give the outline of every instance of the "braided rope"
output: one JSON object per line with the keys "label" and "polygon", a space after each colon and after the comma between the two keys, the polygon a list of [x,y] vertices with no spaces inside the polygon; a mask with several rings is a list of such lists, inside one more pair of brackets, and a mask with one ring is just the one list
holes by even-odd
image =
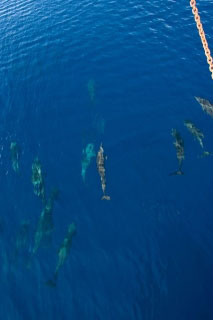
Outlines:
{"label": "braided rope", "polygon": [[199,31],[199,33],[201,40],[205,52],[206,58],[207,56],[207,61],[209,65],[209,69],[212,75],[212,80],[213,78],[213,60],[211,56],[211,55],[206,38],[203,28],[200,18],[199,13],[198,15],[198,10],[196,6],[196,0],[192,0],[190,1],[190,5],[192,8],[192,13],[193,13],[196,24]]}

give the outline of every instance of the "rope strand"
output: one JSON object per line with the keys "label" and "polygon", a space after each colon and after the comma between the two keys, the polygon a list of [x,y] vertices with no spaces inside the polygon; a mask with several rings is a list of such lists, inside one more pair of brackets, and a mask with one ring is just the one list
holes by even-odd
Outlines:
{"label": "rope strand", "polygon": [[192,13],[193,13],[196,24],[199,31],[199,33],[201,40],[205,52],[206,58],[207,56],[207,61],[209,65],[209,69],[212,75],[211,76],[213,80],[213,60],[211,56],[211,55],[206,38],[202,24],[200,18],[197,7],[196,6],[196,0],[192,0],[190,1],[190,5],[192,8]]}

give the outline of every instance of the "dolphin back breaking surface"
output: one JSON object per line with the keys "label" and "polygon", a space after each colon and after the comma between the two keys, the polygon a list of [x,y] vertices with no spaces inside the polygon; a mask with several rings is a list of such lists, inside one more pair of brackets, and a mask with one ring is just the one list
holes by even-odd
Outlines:
{"label": "dolphin back breaking surface", "polygon": [[99,150],[97,154],[97,160],[96,158],[97,166],[97,167],[101,180],[102,189],[103,193],[102,200],[110,200],[110,196],[108,195],[106,195],[106,185],[105,168],[105,161],[104,150],[102,144],[102,142],[99,149]]}

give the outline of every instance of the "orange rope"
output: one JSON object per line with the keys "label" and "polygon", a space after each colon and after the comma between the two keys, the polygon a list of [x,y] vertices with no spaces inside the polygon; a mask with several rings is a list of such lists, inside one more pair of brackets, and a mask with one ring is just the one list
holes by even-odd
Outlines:
{"label": "orange rope", "polygon": [[206,57],[207,57],[207,61],[209,65],[209,69],[212,75],[212,80],[213,78],[213,60],[211,56],[211,55],[206,38],[203,28],[200,18],[199,13],[198,15],[198,10],[196,6],[196,0],[192,0],[190,1],[190,5],[192,8],[192,13],[194,14],[194,18],[198,29],[199,30],[199,34],[202,42]]}

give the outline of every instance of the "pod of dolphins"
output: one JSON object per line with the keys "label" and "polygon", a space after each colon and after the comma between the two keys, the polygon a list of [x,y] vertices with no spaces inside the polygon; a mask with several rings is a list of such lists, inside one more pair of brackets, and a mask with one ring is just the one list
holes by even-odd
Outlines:
{"label": "pod of dolphins", "polygon": [[[54,221],[53,217],[54,205],[59,193],[57,189],[53,189],[49,197],[47,195],[45,187],[45,182],[43,170],[40,160],[36,157],[32,164],[32,175],[31,179],[34,193],[42,202],[42,209],[37,225],[34,236],[34,243],[30,252],[30,258],[28,256],[27,266],[30,267],[32,259],[42,245],[49,242],[51,239],[54,227]],[[82,159],[81,174],[84,184],[86,179],[86,173],[93,159],[96,158],[97,171],[100,177],[102,192],[103,194],[101,199],[106,200],[110,200],[110,196],[106,194],[106,184],[105,163],[106,157],[104,153],[102,142],[96,155],[94,143],[88,143],[82,151]],[[58,251],[58,259],[53,276],[44,283],[51,287],[56,287],[58,276],[59,271],[63,265],[70,251],[72,243],[73,237],[76,233],[76,227],[74,223],[71,223],[68,228],[68,231]],[[30,225],[29,221],[23,220],[20,225],[16,236],[14,252],[14,262],[18,261],[19,256],[24,250],[27,251],[29,256],[29,249],[28,249]],[[11,142],[10,147],[10,151],[12,167],[15,173],[19,173],[19,165],[20,149],[17,142]],[[94,107],[95,100],[95,83],[93,79],[89,79],[87,87],[90,101]],[[103,118],[101,124],[104,125]]]}
{"label": "pod of dolphins", "polygon": [[[43,171],[41,163],[36,156],[32,164],[32,181],[34,194],[41,199],[43,208],[39,218],[34,238],[34,244],[31,253],[31,258],[34,256],[39,248],[45,241],[50,239],[54,228],[53,215],[54,204],[58,197],[58,190],[54,188],[48,198],[46,194]],[[105,161],[107,158],[104,153],[103,143],[101,143],[96,155],[94,143],[88,143],[82,153],[82,166],[81,173],[83,181],[85,183],[86,172],[92,161],[92,159],[96,157],[96,161],[97,171],[100,177],[102,193],[101,200],[110,200],[110,196],[106,192],[106,176]],[[68,228],[68,231],[58,251],[58,260],[56,264],[55,270],[52,278],[45,282],[45,284],[51,287],[55,287],[57,282],[59,271],[63,265],[70,251],[72,243],[73,237],[76,233],[76,227],[74,223],[71,223]],[[177,169],[168,175],[184,175],[182,168],[185,156],[184,151],[184,141],[181,135],[176,129],[172,129],[171,133],[173,138],[173,144],[175,148],[178,165]],[[23,221],[20,226],[16,236],[15,247],[15,258],[17,258],[19,251],[20,251],[27,247],[29,235],[29,221]],[[193,137],[199,144],[202,150],[202,154],[201,157],[213,155],[213,153],[205,150],[204,145],[204,134],[191,120],[185,120],[184,125]],[[12,168],[15,173],[19,173],[19,164],[20,148],[16,142],[11,142],[10,148]],[[198,102],[206,113],[213,117],[213,106],[209,101],[198,97],[194,97]],[[94,100],[94,82],[88,84],[91,100]]]}
{"label": "pod of dolphins", "polygon": [[[27,265],[29,268],[31,258],[35,255],[42,244],[51,240],[52,233],[54,228],[53,215],[54,205],[59,193],[57,189],[53,189],[49,197],[46,196],[45,184],[43,170],[41,163],[37,156],[32,163],[32,182],[34,194],[41,199],[43,208],[36,227],[34,238],[34,242]],[[96,157],[97,169],[100,176],[103,195],[101,199],[110,200],[110,196],[106,194],[105,160],[105,158],[102,142],[96,155],[93,143],[88,145],[83,151],[82,172],[82,179],[85,181],[85,177],[86,171],[93,157]],[[52,278],[45,282],[45,284],[51,287],[55,287],[57,282],[59,271],[66,259],[70,251],[73,237],[76,233],[76,227],[74,223],[71,223],[68,228],[68,232],[62,243],[58,253],[58,261]],[[16,236],[14,254],[14,262],[18,262],[18,257],[20,252],[26,249],[29,237],[29,228],[30,226],[29,221],[22,221]],[[16,142],[12,142],[10,146],[12,168],[17,174],[19,171],[19,162],[20,148]]]}
{"label": "pod of dolphins", "polygon": [[[174,142],[173,143],[176,149],[176,154],[178,161],[178,169],[170,174],[171,175],[183,175],[182,166],[184,158],[184,141],[180,134],[176,129],[172,129],[171,133],[174,138]],[[185,120],[184,123],[185,126],[192,135],[194,139],[198,141],[203,151],[201,157],[210,156],[208,155],[213,155],[213,153],[208,151],[204,150],[204,142],[203,144],[204,135],[202,131],[198,128],[196,126],[193,122],[189,120]],[[203,110],[204,111],[212,117],[213,117],[213,104],[211,104],[208,100],[198,97],[194,97],[201,106]]]}

